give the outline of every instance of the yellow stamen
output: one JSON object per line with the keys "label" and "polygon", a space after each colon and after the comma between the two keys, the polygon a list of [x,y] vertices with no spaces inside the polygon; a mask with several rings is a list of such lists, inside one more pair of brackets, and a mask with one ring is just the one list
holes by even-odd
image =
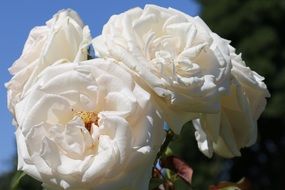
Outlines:
{"label": "yellow stamen", "polygon": [[93,123],[95,123],[93,124],[98,125],[98,119],[99,119],[97,114],[95,112],[91,112],[79,111],[78,113],[77,111],[75,115],[80,116],[83,121],[85,125],[85,127],[90,133],[91,129]]}

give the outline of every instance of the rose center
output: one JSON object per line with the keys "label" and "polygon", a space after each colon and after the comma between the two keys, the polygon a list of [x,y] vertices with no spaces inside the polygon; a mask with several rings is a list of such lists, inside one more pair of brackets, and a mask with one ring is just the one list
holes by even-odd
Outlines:
{"label": "rose center", "polygon": [[80,117],[83,121],[85,125],[85,127],[90,133],[91,129],[93,123],[94,124],[98,126],[98,122],[99,118],[97,114],[94,112],[92,112],[80,111],[75,114]]}

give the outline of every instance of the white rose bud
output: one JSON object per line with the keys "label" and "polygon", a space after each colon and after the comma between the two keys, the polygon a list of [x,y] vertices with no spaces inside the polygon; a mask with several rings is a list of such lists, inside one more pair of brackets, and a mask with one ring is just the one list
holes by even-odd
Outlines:
{"label": "white rose bud", "polygon": [[113,62],[100,59],[96,59],[78,63],[72,63],[49,66],[38,76],[38,80],[31,88],[28,93],[16,106],[15,110],[18,127],[16,132],[18,155],[18,169],[43,182],[43,186],[49,189],[87,190],[92,189],[100,190],[115,189],[136,189],[147,190],[155,157],[164,139],[163,121],[151,102],[151,96],[137,84],[126,70]]}
{"label": "white rose bud", "polygon": [[167,9],[152,5],[146,5],[144,9],[136,8],[125,12],[121,14],[112,16],[108,22],[104,27],[102,34],[93,41],[94,48],[98,56],[111,58],[124,65],[143,83],[157,94],[157,101],[169,125],[175,132],[179,133],[184,123],[192,119],[197,117],[197,113],[215,113],[219,111],[220,107],[220,96],[228,91],[231,65],[230,60],[230,52],[228,47],[229,41],[222,39],[216,34],[210,31],[206,24],[198,17],[192,17],[176,10],[171,8]]}
{"label": "white rose bud", "polygon": [[89,43],[90,45],[91,37],[88,26],[85,26],[76,12],[72,10],[62,10],[53,16],[53,18],[46,22],[46,25],[33,28],[30,33],[24,47],[22,54],[18,60],[16,60],[9,70],[14,77],[6,85],[8,89],[8,106],[10,111],[14,113],[14,105],[23,98],[25,94],[37,79],[38,74],[50,65],[68,62],[87,60],[87,50]]}
{"label": "white rose bud", "polygon": [[257,120],[265,108],[266,102],[266,97],[270,97],[270,95],[264,82],[263,83],[264,78],[246,66],[240,55],[236,55],[234,47],[229,46],[231,51],[232,71],[231,69],[232,79],[231,90],[229,94],[221,98],[221,111],[216,114],[201,114],[201,117],[193,122],[196,129],[196,137],[199,147],[204,154],[211,157],[214,151],[220,155],[226,157],[240,156],[240,148],[251,146],[256,141],[257,135]]}

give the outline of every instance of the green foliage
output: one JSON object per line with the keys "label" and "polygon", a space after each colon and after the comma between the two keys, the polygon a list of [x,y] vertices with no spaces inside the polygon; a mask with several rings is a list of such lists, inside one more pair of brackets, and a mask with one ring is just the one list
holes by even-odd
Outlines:
{"label": "green foliage", "polygon": [[42,190],[42,187],[40,182],[27,175],[20,171],[12,170],[14,171],[12,171],[8,173],[3,173],[0,177],[0,189],[3,190]]}
{"label": "green foliage", "polygon": [[18,184],[19,186],[20,181],[25,175],[25,173],[21,171],[17,171],[11,181],[11,190],[17,190]]}
{"label": "green foliage", "polygon": [[38,181],[31,177],[27,175],[25,175],[21,180],[19,184],[18,185],[17,190],[41,190],[43,189],[41,185],[41,182]]}

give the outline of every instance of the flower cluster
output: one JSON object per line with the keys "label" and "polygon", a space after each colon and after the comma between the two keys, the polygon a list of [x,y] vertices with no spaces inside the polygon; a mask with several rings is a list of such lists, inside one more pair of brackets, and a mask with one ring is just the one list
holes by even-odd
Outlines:
{"label": "flower cluster", "polygon": [[[192,17],[174,9],[167,9],[152,5],[146,5],[144,9],[135,8],[111,17],[104,27],[102,34],[92,40],[89,29],[84,24],[76,12],[72,10],[62,10],[43,26],[32,28],[22,54],[9,70],[14,76],[6,85],[8,89],[8,108],[13,114],[16,133],[18,156],[18,169],[41,181],[46,189],[147,189],[154,161],[165,137],[164,126],[168,125],[175,133],[179,134],[183,125],[191,120],[196,130],[195,134],[200,150],[210,158],[214,152],[225,157],[239,156],[241,148],[249,146],[255,142],[257,134],[257,120],[264,109],[269,94],[261,76],[247,67],[230,43],[213,32],[208,27],[199,17]],[[88,52],[92,45],[98,58],[89,58]]]}

